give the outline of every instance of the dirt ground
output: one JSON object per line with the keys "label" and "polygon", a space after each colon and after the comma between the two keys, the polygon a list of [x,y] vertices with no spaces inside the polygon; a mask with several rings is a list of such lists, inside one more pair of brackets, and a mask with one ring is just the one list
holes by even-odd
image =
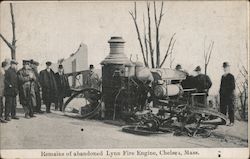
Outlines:
{"label": "dirt ground", "polygon": [[[201,148],[212,147],[247,147],[247,124],[237,123],[238,126],[231,128],[224,126],[219,127],[217,131],[217,135],[213,135],[209,138],[178,136],[173,136],[173,134],[166,134],[147,136],[142,136],[126,133],[121,131],[121,127],[108,124],[101,121],[91,120],[80,120],[64,116],[63,113],[57,111],[53,111],[49,114],[38,114],[36,118],[26,119],[24,117],[22,108],[19,105],[17,116],[21,118],[18,120],[13,120],[6,124],[0,124],[1,134],[1,149],[48,149],[52,148],[56,149],[93,148],[158,148],[162,147],[167,148],[190,148],[197,147]],[[242,136],[241,138],[227,137],[228,132],[236,132]],[[243,137],[246,136],[246,141]]]}

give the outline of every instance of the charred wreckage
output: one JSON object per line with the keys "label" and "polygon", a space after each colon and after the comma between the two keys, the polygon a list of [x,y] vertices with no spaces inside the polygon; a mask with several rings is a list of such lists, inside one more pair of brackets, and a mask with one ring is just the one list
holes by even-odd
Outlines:
{"label": "charred wreckage", "polygon": [[[102,68],[102,86],[101,91],[93,88],[88,88],[72,89],[74,93],[72,95],[64,104],[64,110],[75,99],[84,99],[84,104],[81,110],[81,115],[79,114],[74,117],[83,118],[95,118],[99,115],[105,113],[105,120],[122,121],[127,124],[121,128],[125,132],[143,135],[158,134],[169,132],[172,132],[176,135],[185,135],[192,136],[199,135],[204,137],[208,137],[213,129],[214,129],[219,125],[223,125],[226,123],[227,117],[221,113],[211,108],[206,107],[206,103],[202,104],[196,102],[196,97],[201,96],[206,99],[206,93],[197,93],[195,89],[183,86],[183,81],[185,81],[187,75],[185,72],[167,68],[156,68],[150,69],[146,67],[140,62],[133,62],[127,58],[124,52],[124,45],[125,41],[120,37],[113,37],[109,40],[110,48],[110,54],[101,62]],[[71,116],[71,114],[65,112],[65,114]],[[81,72],[77,72],[76,74],[81,74]],[[70,76],[74,74],[69,74]]]}

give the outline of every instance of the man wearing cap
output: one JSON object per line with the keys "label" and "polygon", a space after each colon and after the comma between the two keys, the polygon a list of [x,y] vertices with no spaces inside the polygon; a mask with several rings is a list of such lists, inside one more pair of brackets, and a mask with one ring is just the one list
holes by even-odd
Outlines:
{"label": "man wearing cap", "polygon": [[35,117],[34,114],[34,107],[36,107],[35,89],[34,91],[35,83],[33,82],[37,79],[36,78],[31,68],[30,67],[30,61],[28,60],[23,60],[23,67],[19,70],[17,74],[18,74],[19,93],[20,105],[21,103],[23,107],[25,112],[25,118],[29,119],[31,117]]}
{"label": "man wearing cap", "polygon": [[228,113],[230,122],[228,125],[229,126],[233,126],[234,124],[234,103],[235,95],[234,97],[235,84],[235,80],[234,76],[230,73],[230,66],[228,62],[224,62],[223,65],[224,73],[221,78],[220,91],[219,89],[220,97],[220,112],[226,115],[228,111]]}
{"label": "man wearing cap", "polygon": [[10,64],[11,64],[9,68],[7,69],[5,73],[4,86],[5,105],[5,111],[6,117],[5,115],[5,120],[10,121],[10,114],[12,119],[18,119],[20,118],[16,117],[16,97],[18,93],[18,88],[17,73],[16,68],[17,70],[17,64],[18,64],[15,60],[11,60]]}
{"label": "man wearing cap", "polygon": [[99,90],[100,88],[100,82],[101,82],[99,77],[97,73],[94,72],[94,65],[90,64],[89,68],[89,72],[88,74],[85,82],[86,86],[90,88],[94,88]]}
{"label": "man wearing cap", "polygon": [[[209,76],[206,75],[201,73],[201,67],[199,66],[197,66],[194,71],[197,73],[194,77],[195,87],[196,88],[198,93],[206,93],[206,96],[208,96],[208,92],[212,85],[212,83],[209,77]],[[206,105],[205,100],[204,102],[204,97],[202,96],[197,96],[197,102],[200,104],[204,104]]]}
{"label": "man wearing cap", "polygon": [[[0,122],[3,123],[8,123],[6,122],[8,121],[4,120],[3,115],[4,104],[3,104],[4,88],[4,73],[7,69],[8,68],[7,66],[7,62],[5,61],[3,61],[2,64],[3,71],[1,68],[0,73]],[[6,113],[5,116],[6,118]]]}
{"label": "man wearing cap", "polygon": [[36,107],[34,108],[34,112],[36,113],[40,113],[40,114],[44,112],[41,109],[41,100],[40,91],[41,87],[39,78],[39,74],[37,68],[39,65],[39,64],[36,60],[35,62],[32,58],[32,60],[30,60],[30,65],[33,72],[36,78],[34,82],[35,97],[36,99]]}
{"label": "man wearing cap", "polygon": [[51,103],[57,103],[57,94],[58,92],[55,77],[55,75],[51,68],[51,64],[53,64],[49,61],[47,62],[46,63],[46,69],[45,69],[41,71],[39,76],[40,78],[40,83],[42,87],[42,98],[46,106],[46,112],[49,113],[50,113],[50,109]]}
{"label": "man wearing cap", "polygon": [[68,78],[64,73],[63,65],[60,64],[58,67],[58,71],[55,75],[56,83],[57,83],[58,93],[58,98],[57,102],[55,106],[55,110],[58,110],[58,107],[60,111],[62,111],[63,103],[63,99],[68,96],[70,96],[71,93],[69,84],[68,79]]}

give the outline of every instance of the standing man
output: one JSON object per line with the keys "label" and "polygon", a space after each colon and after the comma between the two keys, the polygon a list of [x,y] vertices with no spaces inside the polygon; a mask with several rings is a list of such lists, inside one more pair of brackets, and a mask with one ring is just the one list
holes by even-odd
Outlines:
{"label": "standing man", "polygon": [[223,64],[224,74],[222,75],[220,87],[220,92],[219,90],[220,96],[220,112],[226,115],[228,111],[228,113],[230,122],[228,125],[229,126],[233,126],[234,124],[234,100],[235,80],[234,76],[230,73],[230,66],[228,62],[224,62]]}
{"label": "standing man", "polygon": [[[4,120],[3,115],[4,104],[3,104],[4,88],[4,73],[6,69],[7,71],[7,63],[5,60],[3,63],[2,61],[2,66],[3,70],[0,70],[0,122],[3,123],[8,123],[6,122],[8,121]],[[6,113],[5,116],[6,118]]]}
{"label": "standing man", "polygon": [[36,101],[36,107],[34,111],[34,112],[42,114],[44,112],[41,109],[41,97],[40,93],[41,87],[39,78],[39,74],[37,68],[39,65],[40,64],[36,61],[32,60],[30,60],[30,65],[33,72],[36,78],[34,82],[35,95]]}
{"label": "standing man", "polygon": [[14,119],[18,120],[20,118],[16,117],[16,97],[18,93],[18,88],[17,73],[16,68],[17,70],[17,64],[18,64],[15,60],[11,60],[10,65],[11,63],[10,68],[7,69],[5,73],[4,87],[5,105],[5,111],[6,117],[5,115],[5,120],[10,121],[10,115],[11,113],[11,118]]}
{"label": "standing man", "polygon": [[[206,96],[208,96],[209,89],[211,88],[212,84],[211,80],[210,80],[209,76],[206,75],[201,73],[201,67],[199,66],[197,66],[194,71],[197,73],[194,77],[195,87],[196,88],[198,93],[206,93]],[[200,104],[205,104],[206,106],[206,101],[204,101],[204,96],[198,96],[197,101]]]}
{"label": "standing man", "polygon": [[42,87],[42,98],[46,106],[46,111],[47,113],[51,113],[50,109],[51,103],[57,103],[57,94],[58,92],[56,83],[55,76],[54,72],[51,69],[51,64],[53,64],[49,61],[47,62],[46,63],[46,69],[42,70],[40,73],[40,83]]}
{"label": "standing man", "polygon": [[70,96],[71,93],[69,84],[68,79],[66,75],[64,73],[63,65],[60,64],[58,68],[58,72],[55,75],[57,85],[58,93],[58,97],[56,105],[55,110],[58,110],[58,106],[60,111],[62,111],[63,103],[63,99],[66,97]]}
{"label": "standing man", "polygon": [[94,88],[100,90],[100,85],[101,81],[97,73],[94,72],[94,65],[90,64],[89,68],[89,72],[86,79],[85,84],[86,84],[88,88]]}
{"label": "standing man", "polygon": [[20,69],[17,74],[18,74],[19,92],[19,99],[24,109],[25,113],[25,118],[29,119],[31,117],[35,117],[34,114],[34,107],[36,107],[35,89],[34,91],[35,83],[33,82],[37,79],[36,78],[31,68],[30,67],[30,61],[28,60],[23,60],[23,68]]}

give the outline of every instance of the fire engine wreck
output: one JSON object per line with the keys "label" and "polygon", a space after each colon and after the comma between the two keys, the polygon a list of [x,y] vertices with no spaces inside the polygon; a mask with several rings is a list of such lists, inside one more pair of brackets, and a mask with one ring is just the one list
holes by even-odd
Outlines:
{"label": "fire engine wreck", "polygon": [[[85,88],[73,89],[74,92],[64,105],[64,109],[76,98],[81,98],[85,100],[80,114],[74,116],[82,119],[89,118],[95,118],[101,114],[105,114],[105,120],[123,121],[127,124],[122,127],[122,131],[135,134],[145,135],[167,133],[172,132],[176,135],[185,135],[192,136],[199,135],[204,137],[208,137],[213,129],[220,125],[226,124],[227,117],[221,113],[202,104],[196,102],[196,97],[199,96],[206,98],[206,94],[198,93],[193,89],[183,87],[182,81],[185,81],[187,76],[185,72],[175,70],[167,68],[158,68],[150,69],[146,67],[145,68],[141,62],[133,62],[127,58],[124,52],[124,45],[125,41],[120,37],[113,37],[109,40],[110,48],[110,54],[101,62],[102,68],[102,87],[101,91],[93,88]],[[71,116],[73,115],[65,111],[66,115]]]}

